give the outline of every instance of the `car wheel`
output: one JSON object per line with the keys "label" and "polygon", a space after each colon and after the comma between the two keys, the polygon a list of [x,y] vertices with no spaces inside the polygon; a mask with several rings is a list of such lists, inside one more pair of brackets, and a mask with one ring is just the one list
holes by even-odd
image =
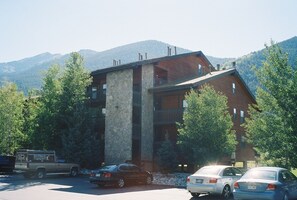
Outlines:
{"label": "car wheel", "polygon": [[125,182],[123,178],[121,178],[117,181],[117,185],[119,188],[123,188],[125,186]]}
{"label": "car wheel", "polygon": [[229,186],[227,185],[226,185],[223,190],[222,193],[222,199],[225,199],[226,200],[230,198],[231,194],[231,190]]}
{"label": "car wheel", "polygon": [[72,168],[70,174],[71,177],[76,177],[78,174],[78,169],[76,168]]}
{"label": "car wheel", "polygon": [[191,193],[192,197],[199,197],[200,193]]}
{"label": "car wheel", "polygon": [[283,200],[288,200],[289,199],[287,194],[286,192],[283,198]]}
{"label": "car wheel", "polygon": [[146,184],[148,185],[152,184],[152,179],[149,175],[146,179]]}
{"label": "car wheel", "polygon": [[39,169],[36,174],[36,177],[39,179],[44,179],[46,175],[45,170],[43,169]]}

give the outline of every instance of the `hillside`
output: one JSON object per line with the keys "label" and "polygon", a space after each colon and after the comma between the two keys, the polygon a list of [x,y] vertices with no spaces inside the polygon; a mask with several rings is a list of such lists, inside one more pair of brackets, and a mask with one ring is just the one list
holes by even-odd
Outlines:
{"label": "hillside", "polygon": [[[56,63],[62,66],[69,57],[69,54],[64,55],[56,54],[44,53],[33,57],[22,59],[22,60],[5,63],[0,63],[0,82],[8,81],[15,82],[20,90],[27,91],[33,88],[39,89],[41,87],[42,83],[43,72],[47,70],[51,65]],[[143,41],[125,45],[101,52],[97,52],[92,50],[80,50],[79,52],[84,58],[86,68],[91,71],[112,66],[114,60],[121,60],[121,64],[133,62],[138,60],[139,53],[144,56],[147,55],[147,59],[155,58],[165,56],[167,55],[167,48],[169,45],[173,50],[173,45],[153,40],[146,40],[148,41]],[[229,60],[225,58],[222,59],[209,56],[208,58],[214,65],[223,63]],[[177,47],[177,54],[192,52],[189,50]]]}
{"label": "hillside", "polygon": [[[6,63],[0,63],[0,83],[7,81],[15,82],[20,90],[22,90],[26,93],[33,88],[38,89],[41,87],[43,74],[50,66],[57,63],[58,64],[63,65],[69,57],[69,54],[64,55],[56,54],[44,53],[33,57]],[[111,67],[113,64],[113,60],[121,60],[121,64],[122,64],[138,61],[138,54],[147,55],[147,59],[149,59],[166,56],[168,46],[173,49],[173,45],[153,40],[148,40],[125,45],[108,50],[100,52],[85,49],[78,52],[84,57],[86,68],[91,71],[104,68]],[[237,69],[254,94],[258,83],[251,66],[260,67],[265,58],[264,50],[253,52],[236,60],[237,65]],[[289,59],[291,64],[296,63],[297,53],[297,36],[279,43],[282,49],[289,54]],[[227,68],[231,66],[231,62],[235,60],[232,58],[218,58],[210,56],[206,56],[213,65],[221,64],[222,66]],[[177,54],[192,52],[189,50],[177,47]]]}
{"label": "hillside", "polygon": [[[253,52],[247,55],[242,57],[235,60],[236,62],[236,66],[238,71],[245,81],[253,93],[255,94],[258,83],[256,76],[253,70],[251,69],[254,67],[258,68],[261,67],[265,59],[265,49],[255,52]],[[297,37],[293,37],[293,38],[278,43],[278,44],[284,52],[288,53],[289,58],[289,62],[291,65],[295,65],[297,60]],[[224,66],[226,67],[231,66],[231,62],[226,62]]]}

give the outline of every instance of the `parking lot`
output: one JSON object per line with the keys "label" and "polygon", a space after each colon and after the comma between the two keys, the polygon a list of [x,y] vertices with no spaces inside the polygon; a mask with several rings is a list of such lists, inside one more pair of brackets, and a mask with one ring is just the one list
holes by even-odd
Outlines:
{"label": "parking lot", "polygon": [[[160,199],[183,200],[187,199],[194,200],[188,192],[183,188],[176,188],[167,186],[153,185],[131,185],[122,189],[111,187],[98,188],[97,186],[89,183],[88,177],[82,176],[73,178],[65,176],[59,176],[49,177],[43,180],[31,179],[25,179],[21,174],[15,174],[3,175],[0,175],[0,200],[63,200],[67,199],[76,200],[82,200],[86,199],[90,200],[94,199],[115,200],[119,199],[124,200],[143,200]],[[204,196],[197,199],[205,200],[208,199],[217,199],[217,197],[212,197]]]}

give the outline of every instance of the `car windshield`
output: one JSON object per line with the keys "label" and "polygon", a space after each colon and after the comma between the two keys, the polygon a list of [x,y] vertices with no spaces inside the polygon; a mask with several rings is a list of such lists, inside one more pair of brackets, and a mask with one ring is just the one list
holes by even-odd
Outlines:
{"label": "car windshield", "polygon": [[212,175],[218,175],[221,169],[222,168],[214,167],[204,167],[200,169],[194,174]]}
{"label": "car windshield", "polygon": [[243,177],[243,178],[250,179],[259,179],[272,180],[276,180],[277,178],[277,173],[275,171],[263,170],[251,170],[247,172],[246,172],[244,176]]}
{"label": "car windshield", "polygon": [[109,166],[104,166],[99,169],[101,170],[112,171],[116,169],[117,167],[117,165],[107,165]]}

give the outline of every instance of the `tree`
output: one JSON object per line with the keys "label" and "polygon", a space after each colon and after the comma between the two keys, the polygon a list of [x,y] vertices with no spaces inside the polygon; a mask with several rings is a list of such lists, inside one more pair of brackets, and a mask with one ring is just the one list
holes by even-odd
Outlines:
{"label": "tree", "polygon": [[158,163],[161,170],[165,172],[170,172],[175,170],[177,165],[177,156],[176,151],[173,144],[172,143],[168,138],[168,134],[166,137],[166,140],[162,142],[161,147],[158,149],[157,154]]}
{"label": "tree", "polygon": [[181,149],[189,163],[197,165],[204,165],[209,162],[217,162],[222,156],[231,155],[231,153],[235,151],[236,141],[235,134],[232,129],[233,125],[231,117],[228,111],[227,101],[227,97],[221,93],[215,91],[213,87],[206,85],[199,90],[199,93],[193,90],[188,93],[185,98],[188,105],[183,116],[183,123],[179,125],[179,135],[178,144],[180,145]]}
{"label": "tree", "polygon": [[297,108],[296,104],[297,94],[297,77],[296,66],[295,68],[289,65],[288,60],[288,54],[283,53],[279,46],[272,42],[270,47],[266,45],[266,60],[263,64],[262,68],[259,68],[256,73],[262,87],[257,89],[257,105],[250,106],[249,110],[250,118],[246,120],[245,128],[246,128],[250,143],[252,143],[257,151],[265,161],[269,160],[274,165],[278,165],[288,167],[297,167],[297,158],[294,156],[297,149]]}
{"label": "tree", "polygon": [[[40,104],[38,96],[38,91],[34,90],[30,90],[32,91],[29,91],[28,95],[25,100],[24,104],[23,113],[24,122],[23,129],[24,134],[27,136],[25,141],[21,144],[22,148],[33,148],[33,139],[35,135],[35,132],[38,126],[37,119],[39,112],[38,113]],[[36,141],[36,143],[40,143],[40,141]]]}
{"label": "tree", "polygon": [[99,152],[99,141],[94,134],[92,121],[91,119],[89,110],[86,104],[86,100],[88,99],[87,92],[87,87],[91,84],[92,80],[89,72],[84,68],[83,59],[78,53],[72,53],[65,67],[65,72],[61,79],[61,94],[59,100],[59,127],[61,131],[63,152],[62,152],[68,160],[79,162],[83,166],[99,164],[99,160],[98,156]]}
{"label": "tree", "polygon": [[0,139],[1,137],[0,144],[0,154],[10,154],[12,155],[15,151],[26,138],[25,134],[23,132],[23,115],[24,97],[23,93],[17,91],[17,85],[10,83],[8,83],[0,88]]}
{"label": "tree", "polygon": [[59,65],[53,65],[45,74],[45,76],[43,80],[43,84],[41,92],[41,96],[37,99],[39,99],[38,113],[37,120],[36,124],[38,125],[35,130],[34,134],[31,135],[31,140],[33,148],[40,149],[51,149],[59,151],[62,147],[62,142],[61,135],[59,131],[59,105],[61,93],[61,78],[62,74]]}

